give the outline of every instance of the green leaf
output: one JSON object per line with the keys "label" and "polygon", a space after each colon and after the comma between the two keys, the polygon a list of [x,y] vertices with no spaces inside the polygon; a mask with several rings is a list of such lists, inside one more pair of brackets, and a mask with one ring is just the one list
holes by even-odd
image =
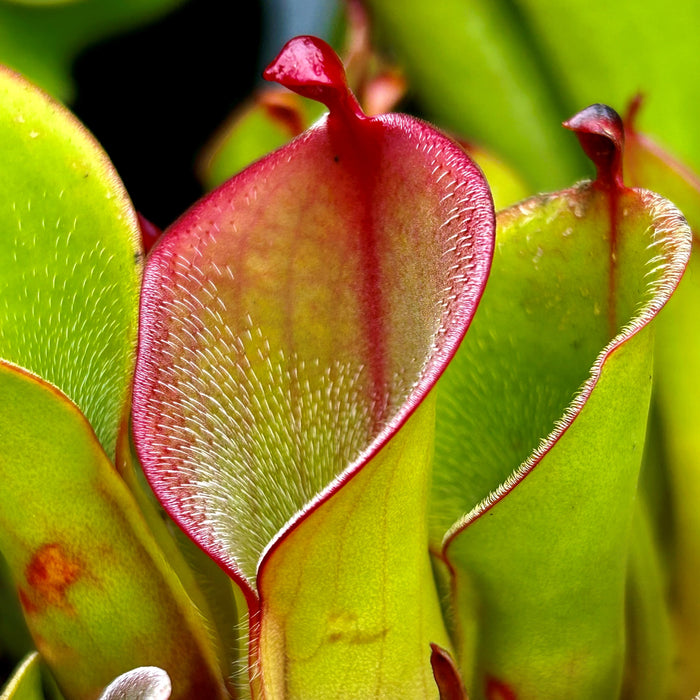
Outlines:
{"label": "green leaf", "polygon": [[108,460],[85,419],[71,402],[53,387],[14,366],[0,362],[0,424],[4,434],[0,446],[0,548],[9,564],[32,636],[67,697],[76,700],[95,697],[116,675],[149,662],[166,669],[173,680],[174,698],[224,697],[216,662],[202,622],[150,535],[130,493]]}
{"label": "green leaf", "polygon": [[700,177],[687,165],[647,134],[639,130],[638,123],[646,113],[646,104],[641,96],[637,96],[630,104],[625,122],[624,173],[626,181],[632,186],[645,188],[659,193],[676,204],[687,219],[696,238],[700,227]]}
{"label": "green leaf", "polygon": [[462,146],[468,154],[481,168],[489,184],[492,194],[496,211],[511,205],[525,198],[530,194],[530,190],[521,176],[508,164],[488,150],[467,142],[461,142]]}
{"label": "green leaf", "polygon": [[626,663],[622,696],[642,700],[655,700],[668,696],[674,659],[674,649],[663,567],[647,509],[643,499],[639,498],[635,508],[630,545],[627,596],[627,636]]}
{"label": "green leaf", "polygon": [[262,684],[271,697],[375,697],[436,698],[437,690],[429,661],[429,643],[450,646],[433,586],[427,546],[426,505],[433,445],[434,403],[431,396],[378,455],[333,497],[309,515],[287,538],[262,561],[258,582],[262,606],[260,640]]}
{"label": "green leaf", "polygon": [[546,67],[539,62],[523,32],[523,25],[510,2],[487,0],[443,0],[438,3],[427,3],[422,0],[406,0],[400,3],[389,0],[367,0],[382,43],[400,60],[412,89],[428,117],[465,138],[477,140],[507,158],[535,189],[558,187],[570,182],[582,172],[576,151],[562,133],[550,127],[562,119],[570,108],[562,107],[546,76]]}
{"label": "green leaf", "polygon": [[0,357],[27,369],[56,385],[76,403],[93,427],[108,456],[114,457],[119,430],[125,418],[134,361],[141,262],[140,242],[136,216],[119,179],[101,148],[69,112],[18,76],[0,69],[0,148],[3,158],[0,192],[0,227],[4,233],[0,241]]}
{"label": "green leaf", "polygon": [[649,97],[649,107],[643,117],[643,129],[662,137],[683,157],[700,170],[700,135],[695,127],[700,90],[695,77],[700,71],[695,32],[700,20],[700,6],[692,0],[681,0],[670,9],[661,1],[607,3],[602,0],[450,0],[436,5],[415,0],[396,4],[388,0],[367,0],[387,50],[398,55],[405,66],[413,89],[430,117],[468,138],[477,140],[509,158],[538,190],[561,186],[583,172],[572,151],[549,127],[583,104],[603,101],[621,110],[640,89]]}
{"label": "green leaf", "polygon": [[599,178],[559,193],[535,197],[499,214],[496,252],[488,286],[465,341],[439,383],[432,537],[453,569],[459,660],[468,688],[477,698],[511,694],[520,700],[541,697],[543,687],[551,697],[584,698],[618,697],[623,662],[628,540],[645,434],[652,373],[652,335],[649,324],[677,285],[690,252],[690,232],[679,212],[667,201],[651,193],[622,187],[619,164],[620,127],[606,110],[596,105],[570,121],[587,151],[595,155]]}
{"label": "green leaf", "polygon": [[[670,500],[663,503],[664,512],[671,511],[669,573],[677,645],[675,663],[676,692],[679,697],[690,696],[700,685],[700,668],[697,663],[700,652],[700,602],[697,595],[697,579],[700,574],[700,520],[697,505],[700,494],[700,440],[697,429],[698,399],[700,392],[700,357],[694,349],[700,346],[700,334],[697,321],[700,310],[700,257],[697,250],[697,236],[700,229],[700,178],[648,136],[636,130],[634,123],[635,105],[629,118],[624,160],[626,177],[632,183],[654,189],[675,202],[683,211],[693,231],[694,246],[686,274],[677,291],[658,319],[655,366],[657,378],[655,387],[656,413],[661,425],[659,458],[669,484]],[[649,497],[659,498],[656,491]]]}
{"label": "green leaf", "polygon": [[171,696],[172,685],[168,674],[163,670],[157,667],[141,667],[121,675],[108,686],[100,697],[100,700],[168,700]]}
{"label": "green leaf", "polygon": [[697,432],[698,391],[700,391],[700,366],[695,350],[700,342],[697,319],[700,306],[700,258],[694,248],[685,278],[660,319],[655,363],[657,372],[656,397],[664,436],[665,464],[669,475],[673,521],[671,571],[678,650],[677,656],[679,693],[694,692],[700,680],[697,658],[700,653],[700,602],[697,595],[697,580],[700,570],[700,546],[698,542],[700,527],[697,505],[700,494],[700,443]]}
{"label": "green leaf", "polygon": [[32,652],[27,656],[18,667],[0,694],[0,700],[44,700],[44,696],[41,679],[41,660],[38,652]]}
{"label": "green leaf", "polygon": [[621,111],[639,90],[647,96],[647,107],[639,119],[644,130],[663,137],[676,153],[700,170],[700,135],[696,127],[700,88],[696,77],[700,71],[700,55],[696,49],[697,27],[700,23],[700,5],[693,0],[678,0],[671,9],[661,0],[629,1],[611,3],[600,0],[571,0],[565,3],[554,0],[515,0],[534,51],[540,52],[554,79],[555,89],[571,111],[591,102],[606,102]]}
{"label": "green leaf", "polygon": [[[177,523],[243,587],[250,610],[252,668],[266,687],[280,688],[274,669],[286,664],[287,679],[306,696],[330,694],[346,678],[348,695],[362,697],[377,684],[404,684],[409,697],[418,685],[436,694],[429,663],[428,642],[447,644],[430,571],[422,504],[430,467],[425,439],[400,438],[427,430],[410,427],[409,417],[423,401],[463,336],[485,282],[492,248],[492,203],[482,174],[457,145],[420,121],[396,114],[370,118],[363,115],[345,83],[340,62],[325,44],[308,37],[291,41],[267,74],[303,95],[312,96],[329,106],[330,115],[295,141],[252,166],[201,201],[167,232],[150,255],[143,287],[139,357],[134,392],[134,434],[141,461],[157,495]],[[298,610],[308,624],[294,618],[289,650],[272,631],[292,595],[287,582],[303,555],[310,569],[300,584]],[[332,669],[338,656],[365,638],[362,662],[353,673],[314,674],[315,668]],[[295,654],[316,639],[337,636],[307,667]],[[362,492],[356,480],[376,496],[357,502],[357,520],[346,522],[349,509]],[[379,598],[399,607],[382,613],[375,602]],[[338,591],[337,599],[327,596],[330,579]],[[429,418],[417,413],[414,420],[424,427]],[[422,680],[401,670],[414,667]],[[371,542],[386,543],[378,552]]]}

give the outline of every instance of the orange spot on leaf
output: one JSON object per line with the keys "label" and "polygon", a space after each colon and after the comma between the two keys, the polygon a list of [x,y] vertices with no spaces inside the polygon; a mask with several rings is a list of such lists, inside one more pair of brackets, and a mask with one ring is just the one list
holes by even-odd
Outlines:
{"label": "orange spot on leaf", "polygon": [[[37,605],[63,607],[68,606],[65,600],[67,589],[81,577],[81,567],[75,560],[69,557],[62,546],[57,543],[49,543],[42,546],[35,552],[25,570],[25,577],[31,590],[30,594],[24,592],[24,600],[36,610]],[[29,611],[24,602],[25,610]]]}

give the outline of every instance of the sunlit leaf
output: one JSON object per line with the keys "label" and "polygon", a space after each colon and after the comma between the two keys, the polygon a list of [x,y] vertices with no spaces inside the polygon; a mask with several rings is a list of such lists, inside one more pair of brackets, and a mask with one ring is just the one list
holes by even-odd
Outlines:
{"label": "sunlit leaf", "polygon": [[430,396],[381,452],[329,500],[303,520],[262,562],[258,582],[262,603],[260,651],[264,688],[275,697],[337,697],[347,693],[353,697],[436,698],[436,688],[427,651],[432,641],[448,648],[450,643],[442,623],[440,608],[431,582],[430,562],[426,555],[427,537],[426,514],[429,468],[432,455],[434,415],[433,400]]}
{"label": "sunlit leaf", "polygon": [[[353,673],[324,676],[323,684],[345,681],[347,693],[361,698],[376,682],[412,696],[417,684],[436,694],[425,646],[431,641],[447,646],[429,566],[421,496],[429,479],[430,451],[425,437],[389,442],[401,425],[408,435],[429,434],[429,403],[408,422],[463,337],[485,282],[492,248],[492,203],[479,171],[458,146],[420,121],[402,115],[364,116],[346,86],[340,63],[327,46],[307,37],[290,42],[266,75],[329,106],[330,115],[286,147],[260,161],[198,203],[167,232],[150,256],[142,294],[140,348],[134,394],[134,431],[139,454],[156,493],[172,516],[244,589],[251,612],[252,660],[262,662],[261,682],[277,690],[287,679],[312,696],[314,663],[303,665],[310,645],[320,643],[316,661],[327,670],[342,650],[366,638],[366,655]],[[293,597],[282,570],[301,576],[299,608],[307,614],[286,622],[284,640],[274,631]],[[343,525],[366,480],[377,497],[360,501],[351,522]],[[427,621],[415,646],[400,630]],[[269,675],[286,663],[283,680]],[[340,557],[344,548],[357,552],[356,559]],[[415,486],[403,512],[407,483]],[[339,596],[328,597],[330,580]],[[357,533],[346,541],[343,527]],[[370,543],[385,542],[379,551]]]}
{"label": "sunlit leaf", "polygon": [[0,423],[4,430],[0,448],[0,549],[8,561],[32,637],[66,696],[72,700],[94,698],[118,674],[150,662],[167,670],[173,681],[173,698],[224,697],[217,666],[202,621],[150,535],[130,493],[111,465],[82,414],[59,391],[34,376],[8,364],[0,363]]}
{"label": "sunlit leaf", "polygon": [[621,124],[610,111],[596,105],[569,121],[598,168],[598,179],[555,194],[532,198],[499,214],[496,252],[490,280],[470,332],[439,384],[433,523],[434,539],[453,568],[459,661],[468,687],[477,696],[539,698],[544,687],[551,697],[589,698],[616,697],[621,681],[628,539],[645,434],[652,375],[652,321],[678,283],[690,251],[690,232],[678,210],[660,196],[622,186],[620,166]]}
{"label": "sunlit leaf", "polygon": [[474,139],[501,154],[522,173],[532,187],[540,189],[566,185],[581,172],[576,151],[561,132],[552,128],[566,113],[550,83],[547,69],[533,52],[515,3],[489,0],[443,0],[434,4],[421,0],[364,0],[370,9],[381,44],[398,57],[407,74],[409,85],[429,118],[465,138]]}
{"label": "sunlit leaf", "polygon": [[137,219],[119,179],[101,148],[71,114],[16,74],[0,70],[0,149],[3,155],[0,189],[0,344],[0,357],[34,372],[66,393],[87,417],[109,457],[114,457],[118,433],[124,420],[134,362],[141,255]]}

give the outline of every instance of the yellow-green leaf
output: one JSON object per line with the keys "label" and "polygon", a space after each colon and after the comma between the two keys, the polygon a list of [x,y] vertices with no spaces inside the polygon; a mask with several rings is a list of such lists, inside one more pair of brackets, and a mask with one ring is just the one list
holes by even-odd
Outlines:
{"label": "yellow-green leaf", "polygon": [[258,583],[261,600],[260,659],[263,687],[271,698],[438,698],[430,662],[430,643],[450,647],[433,584],[427,548],[428,540],[426,511],[432,455],[434,416],[433,398],[429,397],[398,433],[357,476],[311,514],[262,563]]}
{"label": "yellow-green leaf", "polygon": [[173,698],[224,697],[222,680],[202,620],[151,537],[131,495],[109,461],[83,416],[69,400],[52,386],[14,366],[0,362],[0,423],[4,430],[0,448],[0,549],[8,561],[32,637],[68,700],[93,699],[116,675],[138,666],[156,664],[167,670],[173,681]]}
{"label": "yellow-green leaf", "polygon": [[652,374],[652,321],[678,283],[690,253],[690,232],[679,211],[658,195],[621,186],[619,139],[608,136],[616,121],[598,105],[572,122],[599,169],[599,179],[559,193],[532,198],[499,214],[496,251],[489,283],[469,333],[439,384],[433,523],[434,539],[442,542],[442,557],[453,566],[459,661],[474,697],[512,693],[519,700],[541,697],[543,687],[551,697],[592,698],[618,697],[625,648],[624,627],[628,541],[645,435]]}
{"label": "yellow-green leaf", "polygon": [[106,155],[75,117],[28,82],[3,68],[0,72],[0,150],[3,154],[0,188],[0,357],[27,369],[60,388],[85,414],[110,458],[114,458],[118,434],[128,412],[127,402],[134,362],[141,260],[139,231],[135,213],[123,187]]}

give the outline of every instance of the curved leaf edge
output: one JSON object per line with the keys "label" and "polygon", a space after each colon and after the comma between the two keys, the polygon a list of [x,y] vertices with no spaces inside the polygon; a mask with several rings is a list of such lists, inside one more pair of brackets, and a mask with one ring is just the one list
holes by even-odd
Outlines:
{"label": "curved leaf edge", "polygon": [[82,142],[82,146],[93,151],[100,169],[100,174],[113,190],[126,215],[135,249],[142,252],[140,227],[136,211],[125,187],[113,163],[95,135],[62,103],[43,89],[18,72],[5,65],[0,64],[0,75],[14,81],[23,90],[34,93],[42,99],[58,118],[62,119],[74,129],[75,133]]}
{"label": "curved leaf edge", "polygon": [[[164,236],[151,252],[149,261],[163,263],[162,252],[172,247],[188,228],[188,222],[196,222],[210,200],[219,196],[227,188],[253,189],[257,178],[273,167],[279,158],[291,158],[315,130],[340,125],[359,135],[364,129],[377,131],[389,127],[409,136],[421,147],[437,152],[441,161],[450,165],[454,178],[468,184],[469,202],[460,206],[462,210],[472,209],[469,233],[472,242],[470,279],[452,305],[449,325],[441,328],[439,341],[427,355],[424,367],[406,399],[387,424],[358,457],[287,521],[261,552],[256,569],[256,581],[261,579],[272,556],[295,529],[363,469],[410,417],[428,394],[456,352],[471,322],[485,287],[494,252],[495,216],[492,194],[482,172],[459,145],[424,122],[406,115],[391,114],[368,118],[361,112],[345,81],[342,66],[336,56],[327,56],[332,70],[325,66],[321,72],[329,81],[323,85],[313,85],[312,96],[329,106],[331,112],[310,129],[279,149],[262,158],[197,202],[171,226],[174,237]],[[149,360],[137,363],[134,385],[134,437],[138,452],[152,487],[169,514],[193,542],[207,553],[229,576],[241,591],[248,608],[249,637],[248,656],[251,689],[257,693],[264,693],[255,671],[259,666],[261,623],[263,601],[253,582],[248,580],[234,558],[219,548],[210,533],[196,532],[181,514],[174,498],[150,472],[145,427],[138,419],[139,412],[146,404]],[[141,299],[141,319],[146,318],[144,311],[157,303],[157,291],[153,282],[157,275],[144,275]],[[138,354],[141,359],[144,348],[150,347],[154,329],[141,324],[139,329]],[[298,92],[305,93],[306,78],[301,74],[301,81],[292,87],[285,76],[279,81]],[[313,51],[318,47],[314,38],[305,37],[300,40]],[[292,62],[292,70],[297,70],[298,62]],[[323,54],[327,50],[320,45],[319,49]],[[271,77],[269,68],[265,77]]]}
{"label": "curved leaf edge", "polygon": [[484,198],[488,198],[487,210],[483,210],[481,220],[475,225],[473,278],[477,281],[472,289],[465,290],[462,298],[457,302],[453,317],[454,324],[444,332],[445,343],[438,351],[428,357],[423,371],[401,407],[382,430],[352,464],[351,464],[290,519],[263,551],[259,561],[258,576],[262,575],[262,571],[273,552],[293,529],[327,501],[373,459],[410,418],[438,381],[457,351],[471,323],[486,286],[494,251],[494,236],[488,232],[495,230],[495,218],[490,190],[479,168],[460,146],[421,120],[405,115],[391,113],[372,118],[367,121],[383,122],[406,129],[417,126],[420,130],[420,141],[425,135],[429,138],[439,136],[443,142],[443,155],[449,152],[448,159],[452,166],[461,160],[463,168],[457,171],[466,179],[478,174],[482,188],[479,204],[484,205]]}
{"label": "curved leaf edge", "polygon": [[469,205],[476,212],[472,226],[474,265],[470,282],[455,305],[451,327],[443,329],[444,343],[429,355],[416,383],[400,408],[357,459],[287,521],[261,553],[256,576],[261,578],[274,552],[301,523],[325,503],[372,460],[409,419],[434,386],[457,351],[470,325],[485,289],[494,253],[496,224],[493,199],[488,183],[479,167],[457,142],[422,120],[405,114],[391,113],[368,117],[363,111],[349,86],[342,62],[329,45],[316,37],[302,36],[292,39],[284,46],[277,57],[265,70],[264,77],[277,82],[298,94],[310,97],[326,105],[329,110],[326,121],[342,120],[349,130],[368,128],[372,125],[394,127],[399,129],[422,145],[436,146],[441,160],[450,164],[454,177],[471,184]]}
{"label": "curved leaf edge", "polygon": [[[655,292],[650,299],[601,350],[591,368],[589,376],[558,420],[549,434],[541,439],[540,443],[526,460],[518,466],[504,482],[471,510],[455,522],[444,535],[439,553],[434,552],[453,571],[449,556],[450,545],[466,528],[493,508],[527,477],[570,428],[587,403],[600,378],[607,360],[638,333],[651,323],[668,301],[680,282],[688,263],[692,245],[692,233],[682,213],[669,201],[657,194],[640,188],[628,188],[623,190],[637,193],[645,204],[650,208],[655,232],[675,231],[674,237],[667,239],[666,243],[669,259],[665,273],[659,281],[651,285]],[[588,180],[558,194],[576,191],[579,186],[589,186]],[[525,206],[529,203],[536,204],[543,195],[538,195],[525,201]],[[516,209],[512,207],[503,212]]]}
{"label": "curved leaf edge", "polygon": [[[216,644],[216,632],[209,620],[199,609],[195,599],[180,578],[176,570],[156,539],[143,512],[140,508],[136,498],[102,446],[92,426],[77,404],[58,387],[30,370],[0,358],[0,368],[25,378],[47,392],[64,405],[63,409],[75,419],[76,423],[81,425],[86,439],[103,458],[105,467],[112,470],[117,483],[123,485],[123,493],[133,503],[133,508],[131,524],[142,528],[148,542],[146,550],[157,567],[159,573],[166,576],[164,580],[172,582],[178,590],[182,600],[191,610],[191,620],[202,626],[203,633],[201,639],[207,644],[211,644],[213,653],[210,659],[213,668],[218,669],[218,658],[219,650]],[[37,650],[35,654],[46,662],[49,673],[54,673],[48,659]],[[146,668],[153,668],[165,675],[170,683],[170,678],[167,672],[157,667],[140,667],[129,672],[130,673]],[[173,586],[168,586],[165,595],[172,595]],[[0,700],[4,700],[4,696],[0,696]]]}
{"label": "curved leaf edge", "polygon": [[[43,89],[18,72],[0,63],[0,77],[16,83],[18,88],[28,93],[32,93],[41,100],[55,116],[57,120],[63,120],[64,124],[73,129],[73,134],[80,143],[78,147],[91,151],[94,157],[99,176],[112,191],[123,216],[125,225],[130,230],[131,247],[135,251],[136,263],[141,266],[144,258],[141,230],[137,213],[129,195],[114,165],[96,137],[67,107]],[[120,423],[117,432],[115,464],[121,464],[120,452],[124,447],[129,424],[131,387],[127,385],[124,392]],[[135,365],[136,337],[132,337],[133,349],[132,365]],[[137,325],[137,317],[133,318],[134,331]],[[28,373],[35,377],[35,373],[27,369]]]}
{"label": "curved leaf edge", "polygon": [[[458,144],[423,121],[407,115],[386,114],[361,120],[370,125],[386,124],[406,131],[410,128],[419,134],[418,140],[439,140],[442,147],[441,157],[449,162],[459,178],[472,182],[472,188],[479,195],[470,202],[482,210],[474,218],[474,264],[472,285],[455,304],[452,327],[446,330],[441,350],[427,358],[426,366],[416,384],[399,410],[356,460],[288,520],[262,552],[258,564],[257,577],[262,576],[262,571],[273,552],[296,527],[327,501],[368,463],[406,422],[434,386],[456,352],[471,322],[486,285],[494,250],[495,215],[490,189],[480,169]],[[222,189],[232,187],[249,188],[280,157],[290,158],[314,130],[324,127],[328,114],[303,134],[259,160],[202,198],[172,224],[170,230],[186,230],[188,222],[197,220],[210,199],[219,195]],[[260,597],[230,557],[222,556],[213,542],[206,542],[200,533],[198,539],[189,533],[190,527],[179,514],[170,494],[149,477],[149,482],[169,515],[196,545],[203,549],[232,579],[241,589],[249,607],[252,631],[260,605]],[[152,281],[153,275],[145,275],[140,299],[142,311],[157,303],[157,290]],[[134,390],[135,416],[145,401],[141,397],[147,371],[140,362],[135,371]],[[138,420],[133,422],[137,452],[148,476],[148,459],[141,447],[146,441]],[[152,264],[164,247],[174,245],[167,231],[148,254]],[[139,331],[139,356],[143,347],[149,345],[150,331],[141,324]]]}
{"label": "curved leaf edge", "polygon": [[58,399],[66,404],[72,412],[76,414],[86,429],[86,435],[89,435],[99,447],[100,451],[104,454],[107,461],[114,466],[104,450],[92,426],[83,413],[78,405],[57,386],[34,372],[20,365],[4,359],[0,357],[0,367],[6,368],[11,372],[21,375],[49,390]]}
{"label": "curved leaf edge", "polygon": [[24,687],[23,685],[28,675],[37,673],[41,662],[41,657],[38,651],[31,651],[21,659],[18,665],[16,665],[4,686],[0,686],[0,700],[12,700],[18,692],[22,695]]}

